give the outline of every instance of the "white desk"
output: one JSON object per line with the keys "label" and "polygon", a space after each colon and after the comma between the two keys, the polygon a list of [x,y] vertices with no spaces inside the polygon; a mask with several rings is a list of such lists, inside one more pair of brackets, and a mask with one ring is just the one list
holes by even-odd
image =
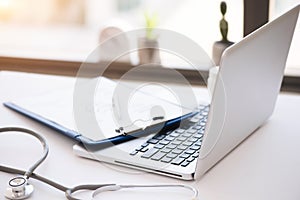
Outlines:
{"label": "white desk", "polygon": [[[275,111],[269,122],[257,131],[199,180],[195,181],[182,181],[149,173],[141,172],[80,158],[71,153],[74,142],[41,125],[15,113],[0,105],[0,127],[13,125],[30,128],[39,132],[47,138],[50,148],[50,153],[46,161],[35,172],[67,186],[72,186],[85,183],[135,183],[139,184],[148,183],[183,183],[193,185],[199,189],[200,199],[207,200],[251,200],[284,199],[293,200],[300,199],[300,155],[300,95],[282,93],[279,97]],[[46,89],[71,85],[75,82],[73,78],[60,77],[9,72],[0,72],[0,102],[17,99],[26,95],[43,93]],[[0,136],[0,163],[23,169],[27,169],[40,155],[41,149],[38,142],[26,136],[5,134]],[[125,191],[114,193],[106,193],[98,197],[117,199],[142,199],[162,199],[167,193],[160,192],[152,193],[139,191],[132,193]],[[36,189],[31,199],[65,199],[64,193],[31,179]],[[13,175],[0,172],[0,199],[4,199],[3,195],[8,181]],[[188,194],[184,192],[179,194],[175,192],[169,192],[169,199],[187,199]]]}

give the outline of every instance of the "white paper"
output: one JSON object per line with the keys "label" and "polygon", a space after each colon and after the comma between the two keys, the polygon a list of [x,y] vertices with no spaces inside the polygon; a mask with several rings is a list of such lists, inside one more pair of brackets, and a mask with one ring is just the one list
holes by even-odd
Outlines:
{"label": "white paper", "polygon": [[[80,110],[79,117],[74,117],[74,88],[62,88],[58,90],[46,92],[45,94],[28,98],[20,99],[14,103],[28,110],[58,123],[68,128],[78,131],[83,135],[94,140],[97,140],[111,137],[121,134],[115,130],[123,126],[125,133],[154,124],[181,116],[190,112],[195,108],[190,105],[183,105],[169,87],[164,89],[161,85],[154,84],[136,85],[139,87],[130,87],[130,85],[116,82],[103,77],[95,79],[90,79],[92,81],[97,81],[98,83],[93,95],[93,99],[94,105],[81,105]],[[95,116],[96,122],[96,126],[91,119],[91,113]],[[164,117],[159,120],[153,120],[153,117]],[[86,79],[88,85],[90,80]],[[98,127],[99,128],[90,128],[92,127]]]}

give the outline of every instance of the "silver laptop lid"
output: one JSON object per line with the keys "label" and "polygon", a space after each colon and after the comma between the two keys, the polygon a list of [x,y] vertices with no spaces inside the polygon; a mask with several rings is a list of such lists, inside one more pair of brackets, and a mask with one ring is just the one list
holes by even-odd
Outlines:
{"label": "silver laptop lid", "polygon": [[273,112],[275,104],[280,88],[284,72],[286,62],[290,46],[299,13],[300,4],[280,17],[265,25],[243,39],[243,40],[229,48],[223,54],[220,65],[220,69],[216,83],[211,105],[207,126],[197,165],[196,173],[195,177],[198,178],[214,165],[242,141],[266,121]]}

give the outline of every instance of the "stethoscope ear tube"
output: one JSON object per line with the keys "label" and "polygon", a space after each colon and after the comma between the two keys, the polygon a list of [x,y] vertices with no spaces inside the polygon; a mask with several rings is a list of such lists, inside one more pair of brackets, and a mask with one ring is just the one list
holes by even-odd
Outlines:
{"label": "stethoscope ear tube", "polygon": [[73,198],[73,194],[78,191],[83,190],[95,190],[95,191],[99,188],[113,186],[117,185],[115,184],[100,184],[96,185],[89,184],[85,185],[82,185],[76,186],[72,188],[70,188],[65,191],[65,195],[68,200],[82,200],[74,197]]}
{"label": "stethoscope ear tube", "polygon": [[121,185],[114,184],[110,185],[102,185],[102,186],[95,189],[92,195],[92,199],[96,197],[99,194],[106,191],[115,191],[123,189],[132,188],[183,188],[189,190],[193,193],[191,200],[196,200],[198,196],[198,190],[191,186],[183,184],[158,184],[136,185]]}
{"label": "stethoscope ear tube", "polygon": [[4,128],[0,128],[0,133],[7,132],[18,132],[25,133],[34,137],[39,140],[43,147],[43,154],[41,158],[37,161],[26,171],[24,175],[26,179],[28,179],[36,168],[45,160],[48,154],[49,150],[49,148],[47,143],[44,137],[37,133],[31,130],[25,128],[15,127],[6,127]]}

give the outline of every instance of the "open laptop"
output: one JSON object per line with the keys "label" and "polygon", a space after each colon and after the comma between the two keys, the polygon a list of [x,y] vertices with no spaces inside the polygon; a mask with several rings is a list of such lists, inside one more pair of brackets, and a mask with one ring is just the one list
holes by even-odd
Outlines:
{"label": "open laptop", "polygon": [[234,148],[263,124],[273,112],[283,77],[286,62],[291,42],[299,13],[300,4],[278,18],[260,28],[226,50],[221,58],[220,69],[216,82],[211,104],[207,106],[198,106],[199,114],[193,117],[175,130],[138,139],[91,153],[78,145],[73,146],[74,152],[80,156],[105,162],[169,176],[176,178],[188,180],[199,178]]}

